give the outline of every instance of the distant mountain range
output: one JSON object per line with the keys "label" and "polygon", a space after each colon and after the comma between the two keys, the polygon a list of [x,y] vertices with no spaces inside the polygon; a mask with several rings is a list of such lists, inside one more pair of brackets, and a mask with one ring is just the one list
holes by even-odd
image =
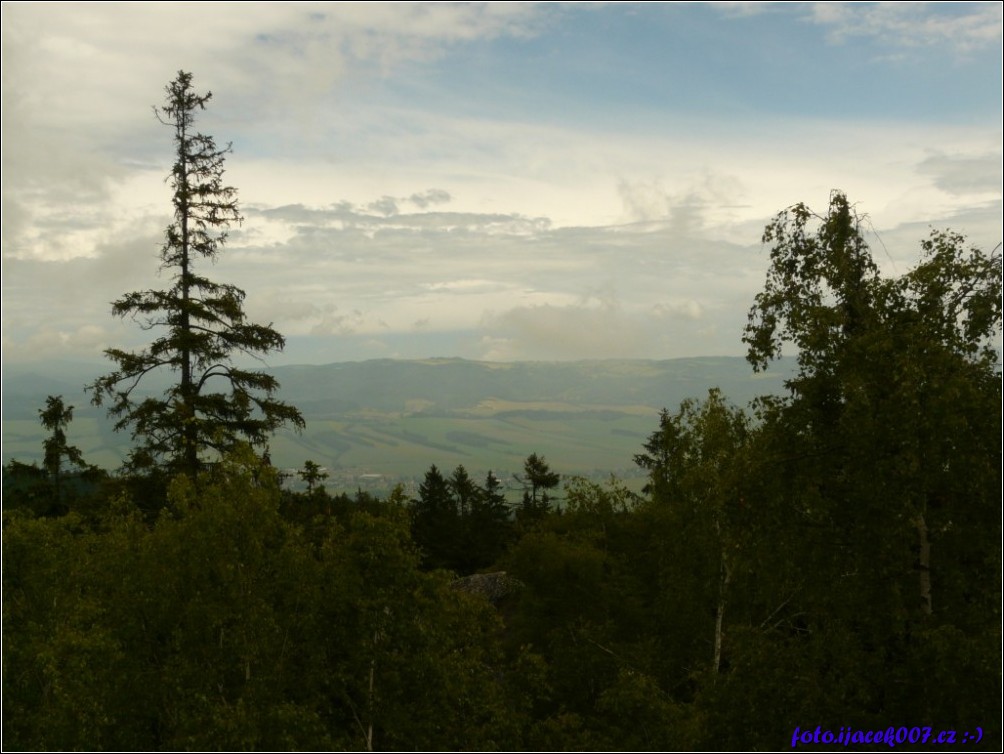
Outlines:
{"label": "distant mountain range", "polygon": [[[631,459],[658,425],[658,412],[664,407],[673,410],[686,398],[703,398],[710,387],[719,386],[732,402],[742,407],[758,395],[782,393],[784,381],[794,370],[794,359],[781,360],[770,372],[755,374],[745,360],[734,356],[664,360],[608,360],[565,362],[478,362],[459,359],[383,360],[269,368],[281,384],[280,398],[298,407],[308,422],[302,434],[280,433],[270,447],[275,464],[298,469],[308,458],[328,468],[330,489],[382,486],[394,481],[417,479],[433,463],[448,472],[461,463],[475,476],[493,470],[500,475],[518,472],[526,456],[533,452],[543,454],[554,469],[566,474],[629,475],[636,471]],[[42,362],[36,364],[4,366],[2,387],[3,463],[13,458],[27,462],[40,459],[43,434],[37,413],[48,395],[62,395],[67,404],[76,406],[68,440],[80,447],[88,461],[110,468],[118,466],[129,445],[129,435],[112,431],[103,409],[91,406],[82,386],[105,372],[101,364]],[[153,392],[165,386],[166,375],[160,382],[145,385]]]}

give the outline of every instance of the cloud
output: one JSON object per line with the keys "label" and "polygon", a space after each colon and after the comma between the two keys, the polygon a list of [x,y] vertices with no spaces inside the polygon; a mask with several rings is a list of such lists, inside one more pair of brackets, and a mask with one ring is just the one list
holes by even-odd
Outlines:
{"label": "cloud", "polygon": [[[3,337],[3,356],[11,362],[36,361],[46,359],[59,359],[88,357],[96,360],[104,350],[112,344],[117,334],[114,329],[92,325],[86,325],[64,329],[44,324],[31,332],[27,338],[11,338],[5,333]],[[122,347],[118,342],[115,347]]]}
{"label": "cloud", "polygon": [[[511,35],[524,37],[540,30],[552,14],[531,4],[441,4],[433,5],[335,4],[327,6],[249,5],[236,14],[226,4],[188,4],[103,6],[90,4],[64,5],[56,15],[34,4],[3,4],[3,252],[67,257],[66,246],[84,247],[79,239],[44,232],[44,225],[60,217],[80,229],[107,227],[112,192],[140,165],[165,175],[170,157],[162,127],[150,116],[150,105],[158,102],[165,83],[172,78],[179,49],[185,51],[185,65],[195,71],[198,90],[217,91],[204,122],[224,140],[239,129],[251,136],[263,154],[274,144],[314,146],[326,129],[334,88],[352,68],[373,69],[376,76],[387,76],[409,61],[435,59],[456,45]],[[419,206],[445,201],[446,191],[414,195]],[[392,200],[384,200],[373,211],[393,215]]]}
{"label": "cloud", "polygon": [[662,302],[655,304],[652,310],[657,317],[669,320],[678,319],[701,320],[704,314],[704,307],[697,301],[693,299],[686,299],[670,303]]}
{"label": "cloud", "polygon": [[412,194],[407,200],[421,209],[425,209],[434,204],[441,204],[449,202],[452,198],[449,192],[441,189],[432,188],[423,192]]}
{"label": "cloud", "polygon": [[430,291],[441,291],[455,293],[478,294],[490,291],[494,291],[500,289],[500,283],[496,281],[481,279],[461,279],[448,281],[427,283],[423,284],[424,288]]}
{"label": "cloud", "polygon": [[343,201],[325,207],[313,208],[298,204],[266,209],[252,208],[246,210],[246,214],[289,224],[304,232],[320,228],[343,229],[349,228],[369,233],[394,231],[413,232],[440,231],[468,233],[496,233],[506,235],[525,235],[543,232],[550,228],[550,219],[543,217],[527,217],[517,214],[499,214],[430,211],[413,213],[399,212],[397,199],[385,196],[361,206]]}
{"label": "cloud", "polygon": [[618,192],[623,202],[625,215],[629,222],[649,222],[665,219],[669,213],[671,207],[669,194],[655,181],[633,181],[621,180],[618,185]]}
{"label": "cloud", "polygon": [[720,227],[734,221],[741,212],[747,208],[743,203],[747,191],[741,180],[736,177],[704,168],[693,175],[677,177],[677,189],[671,192],[663,188],[660,181],[646,181],[634,182],[622,180],[617,188],[623,202],[625,214],[631,222],[667,222],[677,234],[696,235],[713,226]]}
{"label": "cloud", "polygon": [[357,309],[338,315],[336,306],[328,306],[329,311],[322,316],[321,321],[311,328],[310,334],[314,336],[345,336],[354,334],[365,325],[366,320],[362,312]]}
{"label": "cloud", "polygon": [[1002,172],[1002,154],[997,152],[975,155],[945,154],[939,153],[932,155],[918,165],[918,172],[932,177],[935,185],[944,192],[957,196],[989,193],[999,195],[1004,179]]}
{"label": "cloud", "polygon": [[492,347],[483,357],[487,360],[504,360],[518,358],[553,360],[594,358],[603,353],[612,357],[628,357],[638,352],[640,333],[637,328],[629,325],[623,312],[619,308],[608,304],[594,305],[555,306],[545,304],[539,306],[517,307],[498,314],[488,313],[482,321],[485,342]]}
{"label": "cloud", "polygon": [[[822,209],[832,188],[842,189],[871,217],[897,266],[908,265],[929,223],[977,230],[977,243],[1000,238],[1000,123],[974,103],[997,68],[946,67],[945,87],[961,83],[960,108],[932,107],[929,81],[896,76],[877,83],[923,87],[894,90],[896,102],[922,103],[928,116],[916,118],[849,99],[843,83],[858,80],[838,64],[817,82],[829,109],[780,113],[769,89],[794,86],[788,78],[755,80],[757,60],[736,58],[729,34],[770,25],[778,40],[835,35],[824,62],[856,62],[862,39],[898,54],[922,52],[940,67],[943,49],[992,49],[1001,35],[997,6],[808,6],[727,4],[719,12],[744,17],[712,29],[724,42],[713,69],[734,73],[749,62],[749,91],[728,118],[696,111],[648,84],[677,63],[661,46],[603,46],[603,71],[579,65],[595,53],[568,47],[612,27],[666,19],[661,9],[525,4],[247,4],[236,15],[228,5],[200,4],[193,32],[193,4],[68,4],[54,15],[39,4],[3,4],[3,189],[4,353],[31,354],[30,344],[93,351],[80,323],[97,323],[112,345],[140,343],[150,334],[110,317],[108,303],[128,291],[167,287],[169,273],[158,274],[157,255],[170,214],[170,134],[149,113],[176,70],[180,49],[199,89],[216,93],[199,126],[233,148],[225,180],[237,187],[246,219],[207,276],[246,289],[248,315],[307,345],[301,353],[339,354],[342,341],[363,355],[380,345],[388,355],[457,346],[466,357],[493,353],[538,358],[554,355],[735,353],[750,300],[761,287],[768,258],[757,242],[770,215],[800,200]],[[673,23],[708,25],[705,10],[681,4],[671,10]],[[820,25],[806,33],[808,13]]]}
{"label": "cloud", "polygon": [[398,214],[398,205],[397,200],[391,197],[385,196],[367,205],[367,210],[388,217]]}
{"label": "cloud", "polygon": [[696,348],[692,353],[701,353],[700,336],[716,328],[705,320],[705,308],[694,299],[660,301],[653,305],[627,308],[610,289],[587,296],[574,304],[562,305],[547,304],[515,307],[501,312],[486,312],[480,324],[483,359],[490,360],[533,359],[548,360],[608,358],[647,358],[673,352],[681,346]]}
{"label": "cloud", "polygon": [[[276,250],[241,250],[238,255],[264,261],[266,254],[284,262],[270,274],[268,301],[315,302],[305,318],[282,317],[281,306],[258,310],[254,297],[249,297],[249,311],[276,316],[284,332],[307,334],[348,332],[345,319],[329,319],[313,330],[325,300],[342,314],[350,305],[368,314],[352,324],[352,333],[414,332],[416,319],[424,323],[420,332],[476,331],[487,337],[532,344],[508,349],[543,356],[544,348],[531,345],[546,341],[546,325],[603,314],[602,322],[623,325],[605,340],[620,354],[626,349],[624,332],[641,327],[648,335],[627,349],[636,354],[662,340],[678,324],[697,320],[711,311],[695,293],[712,287],[719,302],[739,301],[742,305],[723,304],[714,316],[743,318],[752,291],[763,281],[757,257],[742,257],[738,247],[681,235],[675,225],[586,228],[552,228],[548,222],[534,222],[527,229],[524,219],[471,213],[402,213],[390,218],[369,214],[350,203],[340,202],[325,208],[290,206],[259,212],[269,222],[293,222],[297,230]],[[615,289],[631,290],[632,310],[622,310]],[[589,350],[580,346],[563,349],[580,357]],[[536,320],[539,338],[529,331]]]}
{"label": "cloud", "polygon": [[941,46],[947,47],[961,54],[999,44],[1002,32],[1002,9],[1000,3],[950,4],[886,3],[842,3],[820,2],[809,5],[809,19],[814,23],[827,27],[830,40],[838,44],[852,37],[872,38],[882,44],[906,48]]}

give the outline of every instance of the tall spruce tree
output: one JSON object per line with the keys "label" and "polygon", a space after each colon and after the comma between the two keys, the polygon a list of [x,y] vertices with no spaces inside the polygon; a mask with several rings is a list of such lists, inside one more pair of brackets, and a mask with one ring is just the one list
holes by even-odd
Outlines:
{"label": "tall spruce tree", "polygon": [[412,520],[411,527],[413,539],[423,553],[423,565],[429,568],[454,568],[461,543],[462,519],[450,483],[433,463],[419,488],[419,498],[412,500]]}
{"label": "tall spruce tree", "polygon": [[[204,450],[226,451],[242,440],[261,447],[280,425],[305,426],[299,410],[274,398],[279,382],[267,373],[236,367],[232,359],[237,353],[256,357],[284,348],[285,338],[271,327],[247,322],[243,307],[246,292],[232,285],[213,282],[196,272],[197,261],[215,261],[226,241],[230,225],[241,222],[236,189],[223,183],[224,159],[232,147],[219,148],[213,137],[197,132],[194,120],[213,95],[195,92],[191,74],[182,70],[166,88],[166,104],[154,110],[159,121],[173,130],[176,158],[168,179],[173,191],[173,215],[161,253],[161,269],[171,271],[173,283],[169,289],[131,292],[113,303],[113,315],[137,319],[144,329],[164,332],[147,349],[137,352],[109,348],[105,353],[117,368],[89,386],[96,406],[108,399],[110,414],[117,418],[116,429],[130,428],[137,444],[130,463],[135,468],[155,466],[194,476],[202,466]],[[178,378],[160,397],[136,398],[137,387],[148,374],[167,369]]]}
{"label": "tall spruce tree", "polygon": [[52,433],[43,443],[44,456],[43,467],[49,475],[55,486],[57,497],[60,497],[60,490],[63,473],[64,458],[72,465],[82,470],[88,468],[78,447],[67,444],[66,430],[73,417],[74,406],[65,406],[62,397],[49,395],[46,400],[46,408],[37,410],[43,427]]}
{"label": "tall spruce tree", "polygon": [[550,509],[550,498],[547,491],[556,488],[560,483],[560,474],[551,471],[544,457],[533,453],[524,462],[524,477],[515,477],[524,487],[522,503],[521,507],[517,512],[517,520],[524,524],[528,524],[545,516]]}

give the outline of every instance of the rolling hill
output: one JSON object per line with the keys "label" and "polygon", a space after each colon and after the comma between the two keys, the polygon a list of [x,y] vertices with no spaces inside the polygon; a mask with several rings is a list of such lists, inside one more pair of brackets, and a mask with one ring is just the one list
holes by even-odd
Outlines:
{"label": "rolling hill", "polygon": [[[744,358],[710,357],[659,361],[621,360],[498,363],[450,359],[410,361],[385,360],[276,367],[269,370],[281,382],[281,398],[297,406],[308,422],[304,433],[282,432],[271,444],[272,460],[281,467],[299,468],[309,458],[330,471],[329,489],[384,488],[397,481],[414,482],[434,463],[447,471],[462,463],[476,478],[491,469],[505,479],[519,470],[529,452],[543,454],[554,469],[564,474],[636,476],[633,456],[657,427],[660,408],[674,409],[686,397],[702,397],[716,385],[736,404],[745,405],[757,395],[780,393],[794,361],[785,361],[772,371],[755,376]],[[40,460],[43,432],[36,414],[49,394],[59,394],[76,409],[68,440],[80,447],[88,461],[110,468],[117,467],[128,448],[129,435],[114,432],[102,409],[91,406],[81,386],[102,373],[102,364],[40,363],[27,366],[7,366],[3,375],[3,462]]]}

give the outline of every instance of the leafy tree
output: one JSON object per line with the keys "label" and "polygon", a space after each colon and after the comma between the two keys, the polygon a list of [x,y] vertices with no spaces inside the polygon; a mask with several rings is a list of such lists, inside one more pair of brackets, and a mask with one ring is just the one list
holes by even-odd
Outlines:
{"label": "leafy tree", "polygon": [[[749,421],[744,412],[727,404],[720,390],[713,387],[704,402],[684,401],[677,414],[661,413],[660,428],[645,445],[650,454],[636,456],[636,463],[649,470],[651,481],[649,486],[654,504],[671,508],[670,518],[679,531],[688,531],[688,542],[692,552],[708,542],[710,552],[705,553],[705,567],[717,560],[717,578],[708,578],[713,584],[715,624],[711,668],[717,675],[721,666],[724,618],[740,543],[745,502],[742,490],[743,454],[750,434]],[[669,578],[669,582],[684,583],[688,574],[679,574],[679,578]]]}
{"label": "leafy tree", "polygon": [[[284,338],[270,327],[247,322],[243,308],[245,293],[234,285],[215,283],[195,271],[199,260],[215,261],[227,239],[230,226],[241,221],[235,189],[223,183],[223,163],[231,147],[219,148],[214,139],[195,130],[196,117],[213,95],[195,92],[191,74],[181,71],[166,88],[166,105],[154,111],[160,121],[174,131],[175,161],[169,176],[174,216],[161,251],[161,268],[170,272],[174,283],[169,289],[131,292],[112,304],[115,316],[137,318],[144,330],[163,329],[164,333],[139,353],[109,348],[106,353],[117,369],[89,385],[96,406],[107,399],[118,430],[131,426],[134,439],[140,443],[131,460],[134,466],[164,465],[194,477],[202,465],[202,450],[209,448],[225,453],[241,439],[260,447],[280,425],[305,426],[299,411],[275,398],[278,382],[266,373],[234,366],[233,355],[244,354],[255,357],[284,348]],[[136,398],[136,388],[149,373],[166,369],[177,375],[177,382],[160,397]]]}
{"label": "leafy tree", "polygon": [[658,430],[650,436],[643,446],[645,453],[636,454],[633,459],[636,465],[648,472],[649,480],[642,490],[654,499],[664,501],[669,500],[676,491],[671,475],[675,470],[676,459],[680,454],[682,440],[679,436],[679,428],[678,423],[668,409],[664,408],[660,413]]}
{"label": "leafy tree", "polygon": [[[789,709],[818,720],[844,705],[841,723],[863,727],[916,711],[920,702],[930,720],[995,718],[1000,695],[999,658],[1001,431],[1001,254],[969,247],[961,234],[935,230],[923,243],[920,264],[898,277],[883,277],[871,256],[861,218],[841,192],[832,193],[828,211],[820,216],[801,203],[780,213],[763,233],[772,259],[763,291],[756,297],[744,335],[750,364],[761,370],[789,343],[797,347],[799,368],[784,399],[762,401],[748,480],[757,545],[748,564],[765,619],[758,622],[750,609],[743,625],[732,626],[733,664],[721,684],[703,689],[699,702],[708,723],[706,745],[733,748],[743,730],[743,746],[776,746],[777,727],[756,722],[757,712],[741,715],[740,699],[759,699],[759,709]],[[1000,730],[987,728],[988,739],[998,745]],[[917,688],[929,689],[919,703]]]}
{"label": "leafy tree", "polygon": [[326,516],[315,539],[281,517],[275,472],[260,474],[260,461],[246,447],[229,456],[196,484],[183,475],[171,482],[171,513],[148,525],[126,506],[95,529],[85,528],[76,512],[55,520],[5,514],[3,560],[3,745],[5,750],[402,750],[490,750],[518,748],[518,726],[512,716],[497,642],[501,624],[488,602],[450,589],[446,575],[421,573],[402,507],[377,517],[356,509],[341,522]]}
{"label": "leafy tree", "polygon": [[479,568],[492,562],[486,555],[481,546],[486,534],[491,537],[491,532],[478,532],[476,527],[486,524],[484,505],[487,495],[486,491],[473,481],[463,465],[458,465],[447,483],[452,494],[458,517],[455,533],[459,540],[452,547],[453,553],[451,567],[463,575],[472,573]]}
{"label": "leafy tree", "polygon": [[463,465],[459,465],[447,480],[434,464],[426,474],[419,490],[419,497],[412,501],[412,534],[423,555],[423,564],[429,568],[445,568],[466,576],[493,564],[502,553],[509,541],[512,528],[505,499],[500,490],[500,482],[490,473],[485,487],[479,486],[470,476]]}
{"label": "leafy tree", "polygon": [[[815,515],[861,534],[855,537],[869,560],[888,546],[890,529],[913,528],[919,598],[906,607],[930,616],[933,607],[930,552],[932,527],[944,533],[961,521],[990,514],[988,497],[999,503],[1000,371],[995,339],[1001,332],[1001,256],[966,247],[962,235],[935,230],[922,245],[924,259],[915,269],[897,279],[881,278],[869,252],[858,217],[844,195],[834,192],[827,215],[818,217],[802,204],[781,213],[765,230],[764,241],[773,244],[766,289],[757,296],[744,336],[750,361],[758,370],[780,355],[782,341],[798,345],[799,374],[789,382],[790,401],[782,416],[804,452],[799,467],[827,475],[818,485],[824,499]],[[955,511],[951,501],[967,499],[965,507]]]}
{"label": "leafy tree", "polygon": [[[535,689],[537,724],[530,733],[531,746],[541,750],[568,748],[600,750],[632,749],[637,736],[649,742],[639,748],[652,748],[655,738],[678,741],[679,735],[665,737],[668,729],[677,726],[664,689],[655,677],[660,667],[658,636],[649,618],[649,606],[643,603],[659,589],[673,589],[677,585],[652,585],[657,576],[647,561],[639,568],[639,551],[652,536],[651,520],[637,520],[637,497],[614,481],[602,486],[574,478],[566,484],[563,514],[545,517],[506,552],[503,567],[524,585],[507,610],[507,639],[514,646],[532,646],[539,656],[544,676]],[[648,694],[648,703],[640,704],[640,697]],[[637,711],[628,712],[627,707],[637,704]],[[625,687],[636,688],[637,694],[630,693]]]}
{"label": "leafy tree", "polygon": [[13,459],[2,469],[2,507],[5,511],[19,508],[31,510],[40,515],[59,515],[66,511],[53,498],[45,470],[39,467],[37,462],[27,464]]}
{"label": "leafy tree", "polygon": [[46,408],[39,410],[40,423],[52,434],[43,442],[43,467],[51,479],[56,504],[61,509],[64,504],[64,460],[81,472],[93,472],[98,473],[96,469],[85,462],[81,451],[77,447],[68,444],[65,432],[73,417],[73,406],[65,406],[61,396],[48,396],[46,400]]}

